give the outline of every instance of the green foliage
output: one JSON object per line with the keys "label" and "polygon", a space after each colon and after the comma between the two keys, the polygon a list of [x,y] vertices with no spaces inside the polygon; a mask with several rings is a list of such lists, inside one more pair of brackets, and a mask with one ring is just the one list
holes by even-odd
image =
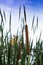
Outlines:
{"label": "green foliage", "polygon": [[[18,37],[18,32],[17,33],[16,41],[14,42],[14,46],[11,45],[11,42],[7,40],[9,40],[9,38],[8,38],[8,32],[7,35],[5,36],[5,40],[4,37],[3,37],[4,35],[3,35],[3,31],[4,29],[3,29],[2,23],[4,23],[4,21],[3,21],[3,16],[0,9],[0,15],[1,15],[1,24],[0,24],[0,31],[2,34],[1,38],[0,38],[0,65],[19,65],[19,63],[18,62],[19,60],[22,60],[20,61],[20,65],[43,65],[43,40],[42,41],[40,41],[40,37],[39,37],[39,40],[36,42],[36,46],[33,48],[33,41],[31,42],[31,45],[30,45],[30,58],[27,57],[27,53],[26,53],[26,45],[24,44],[23,34],[21,35],[20,40],[18,41],[18,39],[19,37]],[[11,14],[10,14],[10,28],[9,29],[10,31],[9,31],[11,33]],[[22,42],[22,48],[20,48],[20,42]],[[4,12],[4,17],[6,21],[6,16],[5,16],[5,12]],[[19,55],[18,55],[20,53],[20,59],[18,60],[18,57]],[[33,22],[32,25],[34,28],[33,23],[34,23],[34,18],[33,18]],[[26,14],[25,11],[24,11],[25,17],[26,17]],[[32,55],[32,61],[30,60]],[[27,61],[27,64],[24,63]],[[10,40],[11,40],[11,36],[10,36]],[[30,61],[28,62],[28,58]],[[24,7],[24,10],[25,10],[25,7]],[[31,61],[31,63],[29,63]],[[37,20],[38,20],[38,17]],[[20,15],[19,16],[20,17]],[[25,60],[27,60],[25,61]],[[29,63],[29,64],[28,63]]]}

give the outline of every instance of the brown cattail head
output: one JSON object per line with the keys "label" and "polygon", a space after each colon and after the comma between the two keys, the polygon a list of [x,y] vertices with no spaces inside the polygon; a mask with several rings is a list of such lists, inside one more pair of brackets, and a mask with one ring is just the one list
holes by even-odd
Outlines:
{"label": "brown cattail head", "polygon": [[17,61],[16,65],[18,65],[18,61],[19,61],[21,57],[20,47],[19,45],[18,52]]}
{"label": "brown cattail head", "polygon": [[[28,35],[28,27],[26,23],[25,25],[25,29],[26,37],[26,41],[27,53],[29,56],[30,52],[30,45]],[[26,22],[26,15],[25,6],[23,4],[24,10],[24,14],[25,24]]]}
{"label": "brown cattail head", "polygon": [[26,39],[26,43],[27,49],[26,48],[27,51],[28,56],[30,53],[30,44],[28,36],[28,27],[26,23],[25,27]]}

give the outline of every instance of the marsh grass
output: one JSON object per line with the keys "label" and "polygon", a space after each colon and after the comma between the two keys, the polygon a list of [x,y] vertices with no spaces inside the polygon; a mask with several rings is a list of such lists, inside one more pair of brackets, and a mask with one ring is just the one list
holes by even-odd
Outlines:
{"label": "marsh grass", "polygon": [[[10,35],[10,41],[8,41],[9,37],[8,39],[8,32],[7,35],[6,35],[4,40],[3,34],[4,36],[3,32],[4,28],[3,30],[4,25],[2,27],[2,23],[3,25],[4,23],[3,16],[0,9],[1,20],[0,29],[0,31],[2,36],[0,38],[0,65],[43,65],[43,50],[42,43],[43,45],[43,40],[40,41],[40,37],[39,38],[38,42],[37,40],[36,42],[36,46],[33,48],[32,49],[33,43],[34,42],[29,43],[27,39],[28,39],[27,35],[28,37],[27,33],[28,31],[26,27],[26,42],[27,40],[26,44],[27,42],[26,46],[24,43],[23,34],[23,28],[22,30],[22,34],[19,40],[18,42],[18,40],[19,36],[18,38],[18,32],[15,38],[14,36],[14,41],[15,39],[14,43],[13,41],[14,45],[11,44],[11,39],[12,39]],[[24,7],[24,15],[25,21],[26,23],[26,18],[25,5]],[[31,59],[28,63],[28,58],[27,57],[28,53],[30,56],[29,60],[32,56],[32,61]],[[10,16],[10,30],[9,28],[10,31],[9,32],[11,33],[11,13]],[[5,19],[6,21],[5,11],[4,14]],[[28,43],[31,44],[29,48]],[[33,56],[31,53],[31,52],[33,52]],[[20,15],[19,13],[19,17],[20,19]],[[27,47],[28,47],[28,48],[27,49]],[[30,52],[30,55],[29,53]],[[31,62],[30,63],[30,61],[31,61]]]}

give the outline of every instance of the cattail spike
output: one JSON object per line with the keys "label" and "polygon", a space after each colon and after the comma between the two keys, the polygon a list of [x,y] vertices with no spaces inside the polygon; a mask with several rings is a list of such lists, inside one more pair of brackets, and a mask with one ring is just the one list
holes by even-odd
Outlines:
{"label": "cattail spike", "polygon": [[25,29],[26,35],[26,40],[27,52],[28,56],[30,53],[30,44],[28,36],[28,27],[29,26],[25,25]]}
{"label": "cattail spike", "polygon": [[26,15],[25,6],[23,4],[24,12],[24,17],[26,23]]}

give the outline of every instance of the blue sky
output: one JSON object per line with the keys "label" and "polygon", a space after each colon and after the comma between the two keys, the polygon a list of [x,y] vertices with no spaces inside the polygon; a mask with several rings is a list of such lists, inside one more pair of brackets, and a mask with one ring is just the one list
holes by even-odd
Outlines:
{"label": "blue sky", "polygon": [[42,7],[43,9],[43,0],[0,0],[0,4],[2,4],[8,6],[12,6],[13,7],[24,3],[25,5],[35,7]]}
{"label": "blue sky", "polygon": [[[28,24],[29,34],[31,38],[33,38],[33,39],[37,37],[38,38],[40,34],[40,31],[42,31],[42,39],[43,39],[43,0],[0,0],[0,7],[2,10],[5,10],[5,13],[6,13],[6,19],[7,19],[6,26],[4,29],[5,30],[4,33],[5,33],[6,29],[8,30],[9,29],[9,15],[10,15],[10,11],[11,11],[12,17],[11,21],[12,21],[12,24],[11,26],[13,31],[12,31],[12,34],[16,34],[18,28],[20,28],[19,30],[19,33],[21,31],[21,28],[20,27],[21,26],[21,21],[20,22],[18,21],[18,15],[19,15],[19,6],[21,5],[22,6],[24,3],[26,7],[27,23]],[[32,23],[32,20],[35,13],[35,22],[36,22],[36,19],[38,15],[38,18],[39,18],[39,23],[38,24],[40,25],[38,26],[38,31],[36,30],[36,32],[34,38],[33,38],[33,33],[31,29],[31,23]],[[21,17],[23,17],[22,15],[23,15],[23,11],[21,12]],[[13,30],[13,28],[15,29]],[[22,9],[23,10],[23,9]],[[20,26],[19,26],[20,25]],[[14,27],[15,27],[15,28]],[[38,37],[37,37],[38,36]]]}

